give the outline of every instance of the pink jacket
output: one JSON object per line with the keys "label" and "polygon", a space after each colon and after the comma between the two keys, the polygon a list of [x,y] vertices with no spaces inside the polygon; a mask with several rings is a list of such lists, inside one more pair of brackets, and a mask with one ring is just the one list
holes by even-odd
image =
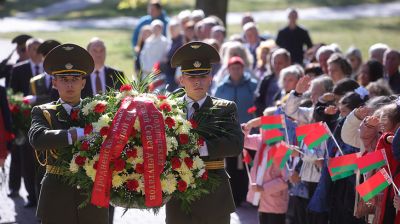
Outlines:
{"label": "pink jacket", "polygon": [[[261,194],[258,211],[261,212],[268,213],[283,214],[287,212],[288,204],[289,200],[288,185],[287,183],[288,177],[286,168],[281,170],[277,164],[274,164],[266,170],[264,174],[263,181],[263,186],[262,184],[264,190]],[[256,179],[257,166],[259,159],[259,154],[263,150],[259,150],[262,142],[260,134],[246,136],[244,143],[244,147],[248,149],[257,150],[254,160],[253,164],[254,164],[250,171],[251,181],[255,183]],[[249,190],[247,196],[247,201],[251,203],[253,199],[255,193],[249,184]],[[266,151],[271,147],[267,147],[264,151],[264,155],[266,155]]]}

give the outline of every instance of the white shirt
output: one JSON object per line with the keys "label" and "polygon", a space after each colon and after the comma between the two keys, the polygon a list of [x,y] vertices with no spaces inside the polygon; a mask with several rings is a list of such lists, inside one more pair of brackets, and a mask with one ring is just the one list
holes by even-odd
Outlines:
{"label": "white shirt", "polygon": [[157,37],[153,35],[152,35],[146,40],[140,55],[140,62],[142,66],[142,69],[143,75],[147,75],[152,71],[154,64],[162,60],[166,55],[170,46],[170,42],[166,37],[162,36],[163,35]]}
{"label": "white shirt", "polygon": [[[38,75],[44,72],[43,65],[43,63],[37,64],[36,64],[31,60],[29,59],[30,64],[32,73],[32,76]],[[37,75],[36,72],[36,66],[39,66],[39,72]]]}
{"label": "white shirt", "polygon": [[[105,77],[105,70],[104,66],[98,70],[97,71],[99,71],[99,75],[101,83],[102,91],[102,93],[104,93],[106,92]],[[97,93],[96,88],[96,70],[94,70],[93,73],[90,74],[91,84],[93,95],[96,95]]]}
{"label": "white shirt", "polygon": [[[191,106],[197,101],[195,101],[186,95],[185,94],[184,98],[187,103],[186,110],[187,108],[187,117],[188,119],[192,116],[195,111],[195,109]],[[207,145],[205,140],[203,147],[202,145],[199,150],[200,156],[208,156],[208,150]],[[198,101],[196,102],[199,104],[199,108],[201,108],[205,101],[208,95],[206,95],[206,96]]]}

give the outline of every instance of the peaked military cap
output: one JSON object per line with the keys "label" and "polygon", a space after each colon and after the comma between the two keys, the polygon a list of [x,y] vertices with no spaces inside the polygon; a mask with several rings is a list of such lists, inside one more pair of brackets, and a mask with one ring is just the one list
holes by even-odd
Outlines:
{"label": "peaked military cap", "polygon": [[46,73],[55,76],[62,75],[85,76],[92,73],[94,69],[94,62],[92,56],[83,48],[77,45],[73,44],[63,44],[56,47],[49,52],[45,58],[43,63],[44,69]]}
{"label": "peaked military cap", "polygon": [[208,44],[203,42],[195,41],[194,42],[190,42],[184,45],[177,50],[174,54],[171,59],[171,66],[175,68],[181,66],[181,70],[182,74],[191,75],[204,75],[210,73],[211,69],[211,63],[217,63],[221,60],[219,54],[215,48]]}
{"label": "peaked military cap", "polygon": [[39,53],[43,55],[44,56],[45,56],[54,48],[60,45],[61,45],[61,43],[55,40],[48,40],[44,41],[41,45],[40,44],[37,50],[37,53]]}
{"label": "peaked military cap", "polygon": [[18,45],[24,44],[28,39],[32,38],[32,36],[24,34],[20,35],[19,35],[12,39],[12,43],[16,43]]}

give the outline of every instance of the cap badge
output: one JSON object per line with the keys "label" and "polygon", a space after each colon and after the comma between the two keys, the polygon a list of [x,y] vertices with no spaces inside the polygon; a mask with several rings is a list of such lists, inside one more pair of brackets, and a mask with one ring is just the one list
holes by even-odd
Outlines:
{"label": "cap badge", "polygon": [[73,67],[74,66],[70,63],[67,63],[65,66],[66,69],[72,69]]}
{"label": "cap badge", "polygon": [[68,51],[75,49],[74,48],[73,46],[66,46],[62,48],[65,50]]}
{"label": "cap badge", "polygon": [[195,45],[190,45],[191,48],[196,49],[200,48],[201,45],[199,44]]}
{"label": "cap badge", "polygon": [[201,66],[201,62],[197,61],[196,60],[193,64],[193,65],[195,68],[199,68]]}

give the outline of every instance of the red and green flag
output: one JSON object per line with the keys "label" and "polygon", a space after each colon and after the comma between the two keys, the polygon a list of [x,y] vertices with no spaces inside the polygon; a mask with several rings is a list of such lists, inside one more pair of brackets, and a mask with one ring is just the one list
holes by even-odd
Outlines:
{"label": "red and green flag", "polygon": [[358,158],[358,154],[356,153],[352,153],[354,154],[349,154],[338,157],[332,158],[330,159],[328,164],[328,168],[332,181],[336,181],[336,180],[345,178],[354,174],[354,170],[358,169],[357,168],[356,159]]}
{"label": "red and green flag", "polygon": [[377,150],[373,152],[367,154],[357,159],[356,162],[357,165],[360,170],[360,173],[363,174],[375,169],[379,168],[385,165],[386,163],[385,157],[386,153],[385,153],[384,149],[380,149],[382,150]]}
{"label": "red and green flag", "polygon": [[276,151],[273,156],[274,160],[274,163],[278,164],[281,170],[282,169],[283,169],[286,163],[289,159],[293,151],[288,147],[286,143],[282,141],[282,142],[279,143],[273,146],[277,148]]}
{"label": "red and green flag", "polygon": [[355,187],[357,191],[366,203],[368,201],[372,198],[389,186],[391,183],[392,185],[392,180],[385,169],[383,168],[373,175],[373,176],[368,179],[363,183]]}
{"label": "red and green flag", "polygon": [[274,145],[268,150],[267,155],[267,161],[266,168],[268,168],[273,165],[275,153],[277,152],[278,148]]}
{"label": "red and green flag", "polygon": [[243,162],[248,165],[252,166],[253,164],[252,158],[251,157],[249,153],[246,149],[243,149]]}
{"label": "red and green flag", "polygon": [[262,116],[261,119],[261,128],[265,130],[277,129],[284,128],[284,116],[282,115],[273,115],[271,116]]}
{"label": "red and green flag", "polygon": [[328,131],[323,123],[319,122],[320,123],[315,123],[311,124],[303,125],[296,128],[296,134],[297,138],[299,141],[303,140],[304,144],[310,149],[315,147],[316,146],[317,146],[330,137],[330,135]]}
{"label": "red and green flag", "polygon": [[270,130],[262,130],[263,141],[267,144],[271,144],[284,140],[284,136],[282,132],[278,129],[272,129]]}

